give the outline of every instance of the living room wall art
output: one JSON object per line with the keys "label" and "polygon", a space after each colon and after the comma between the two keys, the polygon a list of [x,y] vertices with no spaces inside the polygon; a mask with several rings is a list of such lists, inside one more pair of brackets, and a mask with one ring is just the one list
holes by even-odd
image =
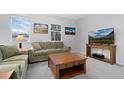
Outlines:
{"label": "living room wall art", "polygon": [[34,33],[44,34],[48,34],[48,25],[46,24],[34,23]]}
{"label": "living room wall art", "polygon": [[76,28],[72,27],[65,27],[65,35],[75,35],[76,33]]}
{"label": "living room wall art", "polygon": [[19,16],[12,16],[11,19],[11,23],[12,37],[13,42],[14,41],[18,41],[16,40],[19,35],[22,35],[24,37],[24,41],[28,41],[29,39],[29,33],[31,29],[31,27],[29,19],[25,17]]}

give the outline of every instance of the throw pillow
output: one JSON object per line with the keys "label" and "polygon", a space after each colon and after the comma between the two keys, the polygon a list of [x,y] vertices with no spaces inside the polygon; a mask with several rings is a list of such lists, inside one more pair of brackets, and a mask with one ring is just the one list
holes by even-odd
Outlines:
{"label": "throw pillow", "polygon": [[39,42],[33,42],[32,44],[34,51],[39,50],[41,50],[41,46],[40,46]]}
{"label": "throw pillow", "polygon": [[64,47],[64,43],[62,42],[55,42],[55,47],[58,48],[63,48]]}

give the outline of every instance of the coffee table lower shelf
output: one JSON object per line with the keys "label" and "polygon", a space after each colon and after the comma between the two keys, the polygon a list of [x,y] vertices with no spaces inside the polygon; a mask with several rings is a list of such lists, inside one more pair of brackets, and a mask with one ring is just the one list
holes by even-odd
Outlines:
{"label": "coffee table lower shelf", "polygon": [[50,62],[49,66],[51,70],[52,71],[54,76],[55,76],[56,79],[63,79],[70,78],[77,75],[85,73],[84,74],[86,73],[86,63],[85,62],[82,64],[74,66],[61,69],[60,68],[59,66],[56,66],[51,63],[53,62]]}
{"label": "coffee table lower shelf", "polygon": [[83,73],[86,73],[82,67],[82,65],[78,65],[76,68],[76,66],[68,68],[62,69],[59,70],[59,77],[60,79],[69,78]]}

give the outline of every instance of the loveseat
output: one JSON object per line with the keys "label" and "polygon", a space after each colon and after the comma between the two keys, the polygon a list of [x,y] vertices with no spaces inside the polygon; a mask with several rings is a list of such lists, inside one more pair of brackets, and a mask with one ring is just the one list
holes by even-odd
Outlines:
{"label": "loveseat", "polygon": [[54,42],[50,41],[52,42],[32,42],[33,50],[29,50],[28,55],[29,53],[29,61],[30,63],[39,62],[43,61],[48,60],[48,54],[54,53],[69,52],[70,52],[71,48],[72,47],[66,47],[63,42]]}
{"label": "loveseat", "polygon": [[19,51],[16,45],[10,45],[6,46],[4,45],[0,45],[0,70],[1,72],[13,70],[15,73],[13,74],[15,74],[13,78],[20,79],[24,78],[25,76],[28,64],[28,57],[27,53],[23,53]]}

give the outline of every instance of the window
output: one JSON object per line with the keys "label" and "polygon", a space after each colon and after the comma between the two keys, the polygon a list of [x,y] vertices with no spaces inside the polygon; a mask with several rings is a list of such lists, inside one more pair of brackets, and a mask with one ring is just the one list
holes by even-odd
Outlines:
{"label": "window", "polygon": [[61,41],[61,25],[51,24],[51,40],[54,41]]}
{"label": "window", "polygon": [[30,22],[27,18],[19,16],[12,16],[11,18],[11,22],[12,36],[12,40],[15,41],[16,41],[17,36],[19,35],[23,35],[25,39],[25,41],[28,41],[29,39],[29,33],[31,29],[30,26]]}

